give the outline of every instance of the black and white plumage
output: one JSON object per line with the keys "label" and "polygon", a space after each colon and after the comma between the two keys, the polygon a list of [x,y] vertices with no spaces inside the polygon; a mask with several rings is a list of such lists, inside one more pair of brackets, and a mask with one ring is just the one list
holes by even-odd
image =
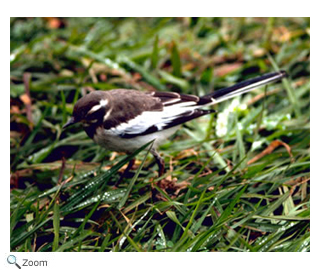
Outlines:
{"label": "black and white plumage", "polygon": [[258,87],[280,80],[287,75],[283,70],[278,72],[270,73],[251,79],[245,81],[209,94],[202,97],[171,92],[143,92],[135,90],[119,89],[104,91],[94,91],[78,100],[74,108],[72,117],[64,126],[64,128],[74,123],[81,122],[87,134],[91,138],[98,144],[112,151],[131,153],[154,139],[153,147],[151,153],[154,155],[159,166],[159,174],[162,174],[164,170],[164,164],[156,150],[158,146],[178,129],[181,124],[191,120],[214,112],[214,110],[207,109],[203,109],[203,107],[212,105],[234,97],[250,91]]}

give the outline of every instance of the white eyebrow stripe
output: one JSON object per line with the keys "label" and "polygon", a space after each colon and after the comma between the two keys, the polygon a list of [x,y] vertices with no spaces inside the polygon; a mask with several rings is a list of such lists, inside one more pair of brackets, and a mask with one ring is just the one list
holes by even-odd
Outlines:
{"label": "white eyebrow stripe", "polygon": [[89,114],[90,114],[98,110],[102,107],[105,107],[108,103],[109,102],[108,99],[104,99],[106,100],[100,100],[100,103],[92,107],[88,113]]}
{"label": "white eyebrow stripe", "polygon": [[89,112],[87,113],[90,114],[98,110],[102,107],[99,103],[98,105],[93,106]]}
{"label": "white eyebrow stripe", "polygon": [[108,99],[104,99],[106,100],[101,100],[100,103],[101,106],[106,106],[108,103],[109,102]]}

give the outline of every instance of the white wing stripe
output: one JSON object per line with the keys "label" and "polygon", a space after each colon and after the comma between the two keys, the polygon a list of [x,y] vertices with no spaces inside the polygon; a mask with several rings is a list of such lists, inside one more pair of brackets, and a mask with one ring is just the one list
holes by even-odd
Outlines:
{"label": "white wing stripe", "polygon": [[176,98],[174,99],[173,99],[163,102],[163,105],[168,105],[172,103],[174,103],[182,100],[180,98]]}
{"label": "white wing stripe", "polygon": [[115,133],[120,135],[123,134],[139,134],[144,132],[152,126],[156,126],[160,131],[168,124],[179,117],[182,113],[183,115],[187,112],[193,113],[194,107],[189,107],[196,104],[196,102],[190,101],[169,106],[165,106],[162,111],[146,111],[126,123],[122,123],[112,129]]}

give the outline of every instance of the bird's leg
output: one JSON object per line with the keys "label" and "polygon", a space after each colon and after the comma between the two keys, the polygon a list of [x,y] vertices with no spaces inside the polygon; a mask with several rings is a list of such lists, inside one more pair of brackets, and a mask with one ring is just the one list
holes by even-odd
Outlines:
{"label": "bird's leg", "polygon": [[125,175],[131,170],[135,163],[136,159],[134,158],[132,158],[129,162],[123,174]]}
{"label": "bird's leg", "polygon": [[154,157],[158,166],[159,170],[159,177],[160,177],[164,174],[165,170],[165,165],[164,161],[161,157],[159,153],[153,148],[150,151],[151,153]]}
{"label": "bird's leg", "polygon": [[115,184],[115,186],[116,188],[123,179],[129,172],[132,168],[134,165],[136,160],[134,159],[136,158],[134,158],[130,160],[126,168],[123,173],[122,173],[120,177]]}
{"label": "bird's leg", "polygon": [[[176,196],[176,194],[178,194],[181,189],[186,188],[189,184],[188,182],[184,181],[180,183],[176,183],[178,179],[172,179],[172,175],[166,176],[168,177],[163,178],[155,184],[163,191],[163,192],[169,196]],[[164,161],[156,151],[153,147],[150,151],[154,157],[158,165],[159,169],[159,177],[160,177],[164,174],[165,170],[165,165]],[[151,185],[152,189],[151,191],[152,193],[152,197],[154,200],[158,200],[167,201],[167,200],[168,199],[155,189],[153,185]]]}
{"label": "bird's leg", "polygon": [[[157,176],[161,177],[164,173],[165,169],[165,165],[164,161],[161,157],[159,153],[153,148],[150,151],[152,155],[153,155],[155,159],[159,169],[158,173],[159,175]],[[153,200],[158,201],[156,200],[160,200],[167,201],[163,197],[159,192],[158,193],[156,189],[152,184],[151,186],[151,191]],[[161,181],[161,180],[155,185],[159,186],[159,184]]]}

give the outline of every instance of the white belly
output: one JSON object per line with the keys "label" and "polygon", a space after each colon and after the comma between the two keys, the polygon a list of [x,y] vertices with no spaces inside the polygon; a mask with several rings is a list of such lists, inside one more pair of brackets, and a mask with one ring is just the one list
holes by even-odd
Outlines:
{"label": "white belly", "polygon": [[152,148],[158,148],[158,146],[162,144],[167,138],[173,134],[178,130],[180,126],[174,126],[174,127],[157,132],[145,135],[132,138],[122,138],[111,130],[106,130],[102,128],[98,128],[95,135],[94,134],[93,140],[98,144],[106,149],[118,152],[125,152],[129,153],[133,152],[152,140],[155,140]]}

